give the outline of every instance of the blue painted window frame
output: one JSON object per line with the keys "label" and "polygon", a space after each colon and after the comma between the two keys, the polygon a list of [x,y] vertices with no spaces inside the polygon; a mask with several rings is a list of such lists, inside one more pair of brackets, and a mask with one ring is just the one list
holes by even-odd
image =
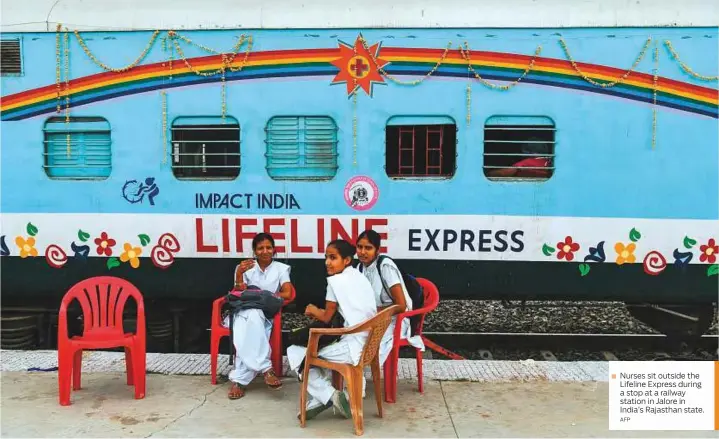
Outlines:
{"label": "blue painted window frame", "polygon": [[[109,178],[112,170],[112,148],[111,127],[108,121],[102,117],[72,117],[66,122],[65,117],[50,117],[43,126],[44,146],[43,150],[44,162],[43,167],[48,177],[55,179],[92,179],[103,180]],[[70,150],[68,155],[68,135],[70,140]]]}
{"label": "blue painted window frame", "polygon": [[302,180],[317,181],[330,180],[335,177],[338,169],[338,128],[334,119],[328,116],[274,116],[268,122],[265,129],[266,133],[266,168],[269,176],[275,180]]}

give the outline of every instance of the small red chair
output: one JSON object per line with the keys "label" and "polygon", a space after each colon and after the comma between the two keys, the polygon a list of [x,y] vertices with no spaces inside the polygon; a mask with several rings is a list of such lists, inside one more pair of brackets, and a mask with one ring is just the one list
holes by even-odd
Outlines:
{"label": "small red chair", "polygon": [[[58,366],[59,400],[61,406],[70,405],[71,390],[79,390],[81,386],[82,355],[84,350],[124,347],[127,376],[127,384],[135,386],[135,399],[145,398],[146,368],[146,338],[145,317],[143,297],[136,287],[124,279],[108,276],[98,276],[81,281],[71,287],[62,299],[58,320]],[[84,329],[82,336],[74,336],[68,339],[67,316],[67,309],[72,300],[78,300],[82,308]],[[137,308],[136,333],[125,333],[123,329],[123,312],[129,296],[136,301]]]}
{"label": "small red chair", "polygon": [[[409,342],[405,339],[400,339],[401,323],[404,318],[419,315],[421,316],[418,326],[418,332],[416,335],[421,335],[426,314],[432,311],[438,306],[439,300],[439,295],[437,287],[429,280],[422,278],[415,278],[423,288],[424,296],[424,306],[418,309],[398,314],[394,330],[393,345],[392,349],[384,364],[384,382],[385,401],[388,403],[395,403],[397,390],[397,376],[398,370],[399,348],[405,346],[410,346]],[[423,394],[423,386],[422,351],[416,348],[416,356],[419,392]]]}
{"label": "small red chair", "polygon": [[[230,329],[223,326],[221,312],[222,307],[227,300],[224,296],[215,300],[212,307],[211,328],[210,353],[211,369],[211,382],[213,385],[217,384],[217,366],[219,351],[219,345],[222,338],[230,335]],[[278,377],[282,376],[282,309],[273,317],[273,326],[270,338],[271,352],[271,362],[275,373]],[[291,297],[283,301],[283,308],[294,301],[297,293],[292,285],[291,293]],[[230,339],[230,343],[234,342]]]}

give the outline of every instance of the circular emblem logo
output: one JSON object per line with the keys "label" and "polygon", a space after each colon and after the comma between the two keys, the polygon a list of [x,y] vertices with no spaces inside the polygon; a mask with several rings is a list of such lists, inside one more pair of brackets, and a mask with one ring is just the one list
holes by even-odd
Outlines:
{"label": "circular emblem logo", "polygon": [[370,64],[368,59],[360,55],[356,55],[350,59],[347,66],[349,72],[351,77],[358,79],[362,79],[369,75],[370,71]]}
{"label": "circular emblem logo", "polygon": [[344,196],[346,204],[355,210],[362,211],[368,210],[375,205],[379,197],[379,188],[371,178],[364,176],[355,176],[348,181],[344,189]]}

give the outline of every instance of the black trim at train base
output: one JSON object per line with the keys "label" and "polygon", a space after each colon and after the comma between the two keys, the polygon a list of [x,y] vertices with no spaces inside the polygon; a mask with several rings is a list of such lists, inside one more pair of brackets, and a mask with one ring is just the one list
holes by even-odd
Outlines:
{"label": "black trim at train base", "polygon": [[[558,300],[583,301],[587,300],[685,304],[703,304],[716,302],[719,289],[719,276],[707,276],[707,264],[695,264],[684,267],[670,265],[657,276],[645,274],[642,264],[591,263],[589,274],[581,276],[578,262],[527,262],[427,260],[396,260],[404,271],[419,277],[426,277],[437,284],[442,299],[513,300]],[[222,296],[232,287],[234,269],[239,259],[178,258],[166,269],[156,268],[149,258],[142,258],[140,268],[134,269],[126,262],[108,271],[105,258],[71,259],[61,268],[51,268],[44,257],[26,258],[4,257],[0,260],[2,303],[26,303],[38,300],[58,301],[73,284],[88,277],[107,275],[125,278],[137,286],[147,299],[206,300]],[[326,283],[326,276],[323,259],[296,259],[288,262],[292,267],[291,278],[298,292],[297,305],[301,310],[308,302],[323,306]]]}

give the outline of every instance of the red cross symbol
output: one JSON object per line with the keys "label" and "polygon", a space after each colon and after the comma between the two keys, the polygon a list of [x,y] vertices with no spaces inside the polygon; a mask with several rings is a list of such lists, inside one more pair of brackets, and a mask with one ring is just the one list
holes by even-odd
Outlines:
{"label": "red cross symbol", "polygon": [[359,56],[355,56],[350,64],[350,69],[354,76],[358,78],[363,78],[368,73],[370,68],[369,64],[366,64],[364,58]]}

